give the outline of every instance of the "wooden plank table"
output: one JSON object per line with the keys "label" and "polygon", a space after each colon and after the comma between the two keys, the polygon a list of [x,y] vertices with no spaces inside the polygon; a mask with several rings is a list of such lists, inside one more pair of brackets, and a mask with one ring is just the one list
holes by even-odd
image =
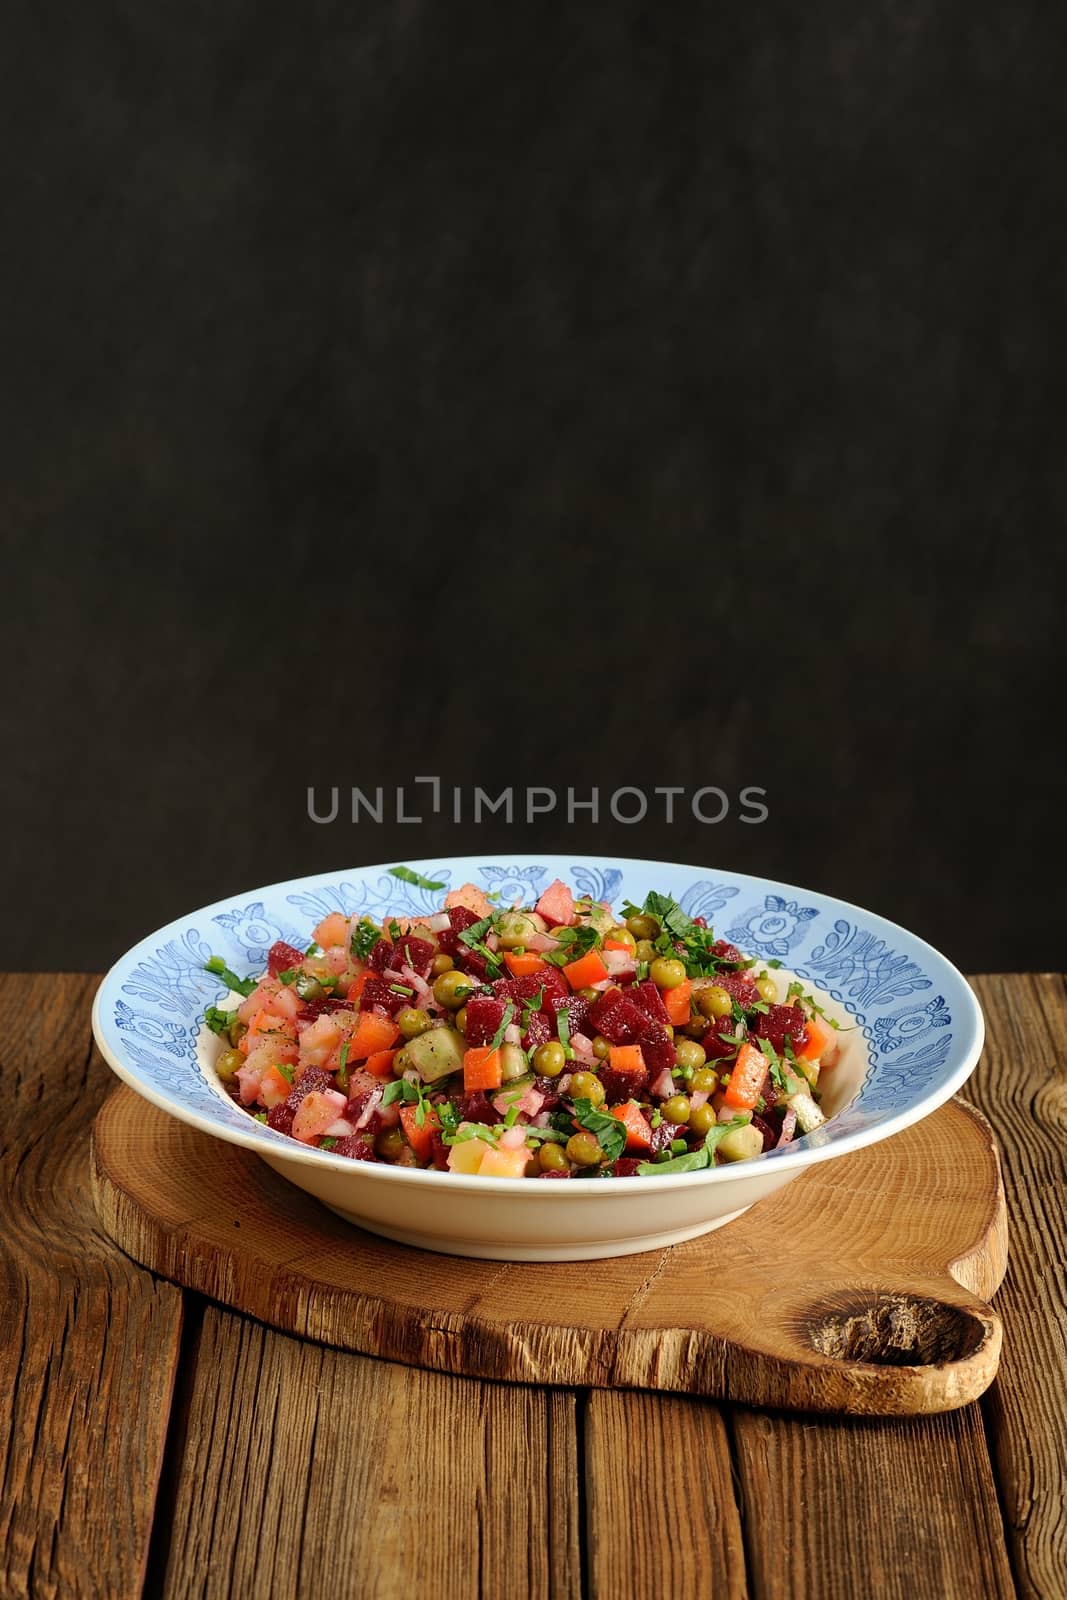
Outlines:
{"label": "wooden plank table", "polygon": [[87,1158],[90,1121],[112,1083],[88,1033],[94,977],[33,975],[0,977],[0,1199],[6,1224],[0,1251],[0,1597],[250,1596],[395,1596],[724,1597],[895,1597],[940,1600],[1067,1596],[1067,1511],[1060,1474],[1067,1455],[1067,1051],[1067,994],[1060,976],[993,976],[974,980],[989,1023],[987,1050],[966,1094],[992,1121],[1002,1141],[1011,1224],[1011,1265],[998,1301],[1007,1329],[1001,1375],[979,1406],[919,1421],[826,1420],[632,1392],[541,1390],[431,1374],[298,1341],[187,1294],[133,1265],[98,1230],[88,1190]]}

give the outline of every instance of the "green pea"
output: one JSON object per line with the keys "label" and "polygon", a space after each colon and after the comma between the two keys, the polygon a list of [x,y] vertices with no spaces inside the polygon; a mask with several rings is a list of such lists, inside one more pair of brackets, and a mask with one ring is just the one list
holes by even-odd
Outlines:
{"label": "green pea", "polygon": [[704,1016],[712,1020],[728,1018],[732,1015],[732,998],[726,989],[718,985],[711,985],[700,990],[697,999],[697,1006]]}
{"label": "green pea", "polygon": [[592,1104],[597,1106],[603,1103],[606,1097],[604,1088],[595,1074],[585,1071],[580,1071],[573,1074],[568,1092],[572,1099],[588,1099]]}
{"label": "green pea", "polygon": [[454,1025],[459,1032],[465,1034],[467,1015],[466,1006],[462,1006],[454,1015]]}
{"label": "green pea", "polygon": [[432,958],[431,969],[431,976],[437,977],[444,973],[453,969],[454,965],[453,958],[444,952],[439,952]]}
{"label": "green pea", "polygon": [[663,1116],[666,1120],[679,1125],[687,1124],[691,1116],[690,1103],[687,1097],[679,1094],[670,1097],[662,1104],[661,1109]]}
{"label": "green pea", "polygon": [[375,1150],[384,1160],[395,1161],[406,1147],[405,1141],[399,1128],[392,1128],[381,1132],[375,1138]]}
{"label": "green pea", "polygon": [[658,952],[652,941],[646,939],[638,941],[635,950],[635,956],[638,962],[650,963],[657,959]]}
{"label": "green pea", "polygon": [[566,1052],[562,1043],[555,1041],[548,1041],[538,1046],[534,1052],[533,1063],[535,1072],[542,1076],[557,1077],[563,1072],[567,1062]]}
{"label": "green pea", "polygon": [[232,1046],[236,1047],[248,1031],[248,1024],[236,1018],[227,1030],[227,1036]]}
{"label": "green pea", "polygon": [[705,1103],[690,1112],[688,1125],[691,1131],[701,1136],[706,1135],[717,1122],[717,1115],[710,1103]]}
{"label": "green pea", "polygon": [[712,1093],[719,1087],[719,1076],[713,1069],[704,1066],[694,1072],[691,1086],[695,1090]]}
{"label": "green pea", "polygon": [[239,1070],[244,1064],[245,1057],[236,1049],[230,1049],[222,1052],[215,1063],[215,1070],[220,1079],[225,1082],[231,1081]]}
{"label": "green pea", "polygon": [[590,986],[586,986],[577,991],[579,997],[586,1000],[591,1004],[600,998],[599,992]]}
{"label": "green pea", "polygon": [[447,1010],[458,1010],[469,997],[474,987],[474,980],[468,975],[453,968],[442,973],[437,977],[433,985],[434,999]]}
{"label": "green pea", "polygon": [[686,975],[684,963],[678,959],[672,958],[658,957],[650,966],[650,977],[659,988],[672,989],[676,988],[685,981]]}
{"label": "green pea", "polygon": [[755,980],[755,986],[761,999],[768,1003],[775,1003],[777,999],[777,984],[765,973]]}
{"label": "green pea", "polygon": [[600,1060],[605,1060],[609,1057],[612,1046],[610,1042],[603,1035],[596,1035],[593,1040],[593,1051],[595,1056]]}
{"label": "green pea", "polygon": [[636,940],[653,941],[658,937],[661,931],[660,925],[655,918],[645,914],[636,914],[626,918],[626,927]]}
{"label": "green pea", "polygon": [[695,1070],[704,1066],[706,1054],[701,1044],[690,1038],[681,1038],[676,1044],[676,1056],[677,1064],[685,1069]]}
{"label": "green pea", "polygon": [[566,1155],[573,1164],[583,1167],[592,1167],[600,1164],[603,1152],[595,1136],[587,1131],[582,1131],[574,1134],[569,1140],[566,1147]]}
{"label": "green pea", "polygon": [[316,1001],[323,998],[325,991],[320,980],[308,972],[300,971],[292,984],[299,998],[305,1001]]}
{"label": "green pea", "polygon": [[406,1006],[397,1014],[396,1022],[400,1029],[401,1033],[405,1039],[412,1039],[426,1032],[432,1025],[432,1019],[424,1009]]}
{"label": "green pea", "polygon": [[569,1165],[567,1155],[562,1147],[555,1143],[547,1142],[541,1145],[538,1156],[538,1164],[541,1171],[559,1171],[566,1170]]}

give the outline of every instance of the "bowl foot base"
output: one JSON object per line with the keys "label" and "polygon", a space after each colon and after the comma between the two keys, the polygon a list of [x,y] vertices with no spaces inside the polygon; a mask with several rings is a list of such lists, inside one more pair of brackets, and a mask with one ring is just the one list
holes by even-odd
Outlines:
{"label": "bowl foot base", "polygon": [[433,1236],[390,1227],[335,1206],[329,1206],[330,1210],[346,1221],[375,1234],[415,1248],[456,1256],[516,1262],[539,1262],[593,1260],[651,1252],[698,1237],[720,1228],[743,1214],[750,1207],[744,1207],[708,1222],[677,1230],[616,1240],[597,1240],[571,1244],[558,1242],[550,1245],[468,1241],[459,1246]]}

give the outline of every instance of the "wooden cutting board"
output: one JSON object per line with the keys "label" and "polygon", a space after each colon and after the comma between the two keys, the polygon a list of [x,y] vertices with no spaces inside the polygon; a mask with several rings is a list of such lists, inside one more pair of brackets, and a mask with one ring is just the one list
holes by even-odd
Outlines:
{"label": "wooden cutting board", "polygon": [[122,1087],[115,1091],[94,1123],[92,1171],[94,1199],[103,1227],[128,1255],[153,1271],[285,1331],[347,1349],[433,1369],[515,1382],[678,1391],[767,1406],[876,1415],[908,1415],[953,1409],[982,1394],[996,1373],[1002,1341],[1001,1322],[987,1302],[1002,1281],[1007,1261],[1006,1211],[995,1142],[987,1122],[964,1102],[951,1102],[919,1125],[853,1156],[824,1162],[739,1218],[705,1237],[651,1253],[585,1263],[505,1263],[445,1257],[398,1245],[346,1224],[244,1150],[194,1131]]}

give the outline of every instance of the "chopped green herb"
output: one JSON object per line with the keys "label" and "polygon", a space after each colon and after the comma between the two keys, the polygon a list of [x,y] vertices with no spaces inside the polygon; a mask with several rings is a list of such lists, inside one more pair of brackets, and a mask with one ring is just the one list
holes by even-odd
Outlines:
{"label": "chopped green herb", "polygon": [[277,1062],[273,1064],[282,1077],[291,1085],[294,1080],[293,1068],[287,1063]]}
{"label": "chopped green herb", "polygon": [[342,1044],[339,1056],[339,1064],[337,1074],[338,1083],[343,1089],[347,1090],[349,1083],[348,1058],[350,1046],[350,1042],[347,1038]]}
{"label": "chopped green herb", "polygon": [[266,1111],[260,1111],[253,1114],[253,1119],[262,1124],[266,1124],[268,1119]]}
{"label": "chopped green herb", "polygon": [[381,931],[369,920],[364,919],[359,922],[351,937],[350,944],[350,950],[353,957],[358,960],[365,961],[373,948],[382,937]]}
{"label": "chopped green herb", "polygon": [[206,1025],[214,1034],[219,1035],[228,1031],[237,1018],[237,1010],[225,1010],[210,1005],[206,1011],[204,1020]]}
{"label": "chopped green herb", "polygon": [[567,1059],[574,1059],[575,1053],[570,1043],[570,1022],[568,1009],[564,1006],[559,1009],[556,1014],[557,1036],[564,1049]]}
{"label": "chopped green herb", "polygon": [[587,1099],[577,1099],[573,1101],[573,1114],[580,1126],[595,1135],[609,1162],[617,1159],[623,1152],[626,1142],[626,1129],[620,1119],[598,1109]]}
{"label": "chopped green herb", "polygon": [[405,866],[397,866],[389,870],[390,874],[399,880],[430,891],[440,890],[446,887],[445,882],[431,880],[417,873]]}
{"label": "chopped green herb", "polygon": [[258,980],[254,978],[242,979],[226,966],[221,957],[212,955],[204,965],[204,970],[218,977],[224,981],[229,989],[237,992],[246,997],[257,987]]}
{"label": "chopped green herb", "polygon": [[294,983],[301,972],[300,968],[295,967],[278,972],[278,978],[283,985],[289,986]]}
{"label": "chopped green herb", "polygon": [[504,1040],[505,1033],[511,1022],[515,1009],[514,1003],[509,999],[505,1006],[499,1026],[491,1042],[491,1049],[498,1049]]}
{"label": "chopped green herb", "polygon": [[318,1148],[324,1150],[333,1150],[337,1144],[337,1138],[332,1136],[327,1136],[322,1138],[321,1142]]}
{"label": "chopped green herb", "polygon": [[562,928],[557,936],[559,948],[544,953],[543,960],[559,967],[570,964],[601,944],[601,936],[593,926],[582,925],[578,926]]}

